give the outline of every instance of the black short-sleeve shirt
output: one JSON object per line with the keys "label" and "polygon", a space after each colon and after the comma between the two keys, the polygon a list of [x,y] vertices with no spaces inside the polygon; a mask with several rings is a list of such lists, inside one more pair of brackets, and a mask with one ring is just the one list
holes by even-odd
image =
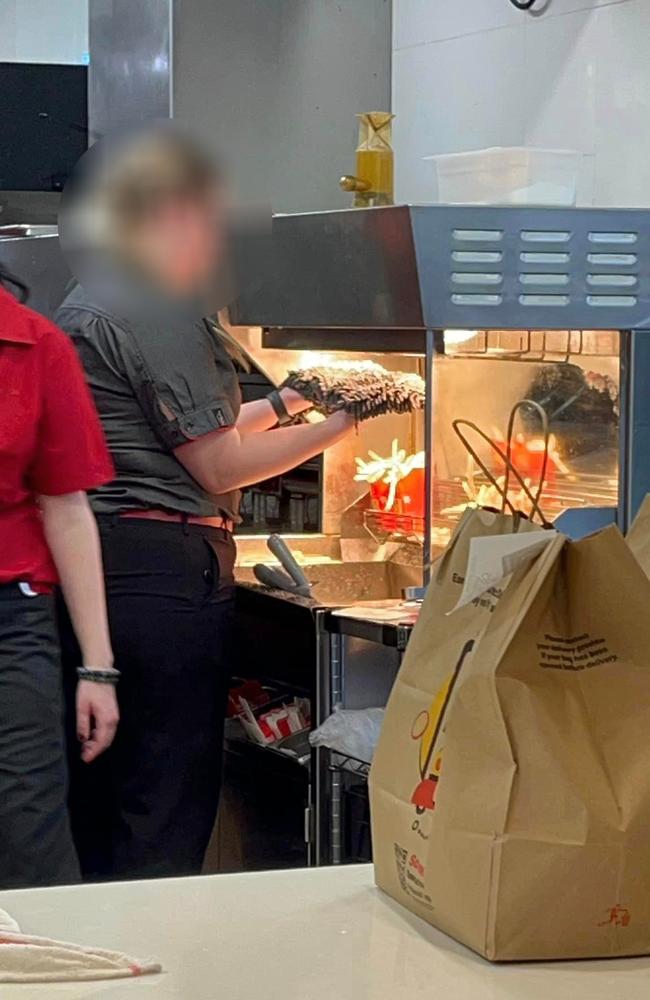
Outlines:
{"label": "black short-sleeve shirt", "polygon": [[57,313],[57,323],[73,338],[93,394],[116,469],[116,479],[91,493],[91,503],[98,514],[155,508],[202,516],[220,514],[236,519],[239,497],[237,491],[219,498],[205,492],[173,454],[175,447],[209,432],[230,427],[236,422],[241,402],[237,374],[217,331],[208,320],[143,323],[130,323],[91,303],[79,286],[70,293]]}

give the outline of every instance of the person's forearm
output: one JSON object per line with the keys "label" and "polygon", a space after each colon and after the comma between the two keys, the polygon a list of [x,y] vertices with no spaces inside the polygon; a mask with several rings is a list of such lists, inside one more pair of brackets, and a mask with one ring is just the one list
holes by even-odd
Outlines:
{"label": "person's forearm", "polygon": [[309,424],[277,429],[269,432],[232,437],[220,461],[220,492],[227,492],[233,489],[242,488],[288,471],[317,455],[346,436],[353,427],[353,421],[345,414],[338,414],[317,424]]}
{"label": "person's forearm", "polygon": [[217,495],[248,486],[288,471],[317,455],[340,440],[354,429],[354,418],[340,411],[322,422],[275,429],[264,433],[254,433],[242,436],[236,427],[199,438],[176,449],[175,454],[197,481],[209,492]]}
{"label": "person's forearm", "polygon": [[69,614],[81,649],[83,665],[95,667],[112,667],[113,659],[107,620],[101,550],[96,523],[85,494],[75,493],[62,496],[44,496],[40,498],[45,536],[57,569]]}
{"label": "person's forearm", "polygon": [[[243,436],[253,433],[263,432],[275,427],[277,420],[276,414],[269,400],[265,398],[242,404],[236,424],[237,431]],[[289,415],[295,416],[311,408],[311,404],[293,390],[285,388],[279,391]]]}

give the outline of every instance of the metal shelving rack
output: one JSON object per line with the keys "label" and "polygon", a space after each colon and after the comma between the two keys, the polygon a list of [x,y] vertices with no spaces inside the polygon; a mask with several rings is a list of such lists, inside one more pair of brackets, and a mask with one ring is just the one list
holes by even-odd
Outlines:
{"label": "metal shelving rack", "polygon": [[[389,688],[398,669],[412,631],[412,625],[370,621],[341,616],[323,608],[316,616],[318,641],[317,650],[317,689],[315,723],[320,726],[336,707],[349,707],[348,690],[348,669],[355,650],[348,650],[348,640],[355,640],[376,648],[378,652],[378,659],[384,662],[384,680]],[[320,747],[313,750],[312,793],[312,858],[315,865],[332,864],[337,865],[345,862],[343,816],[346,788],[346,776],[352,775],[366,783],[369,771],[370,763]],[[357,857],[348,860],[364,860]]]}

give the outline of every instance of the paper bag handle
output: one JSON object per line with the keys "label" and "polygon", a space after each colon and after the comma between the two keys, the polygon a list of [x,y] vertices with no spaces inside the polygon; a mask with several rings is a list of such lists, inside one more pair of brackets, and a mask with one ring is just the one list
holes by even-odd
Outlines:
{"label": "paper bag handle", "polygon": [[[502,498],[502,508],[500,512],[504,513],[507,506],[515,518],[520,515],[509,499],[507,493],[510,472],[513,475],[531,504],[531,518],[535,513],[539,516],[542,526],[546,528],[551,527],[541,510],[539,503],[543,479],[535,497],[512,462],[511,455],[511,443],[509,438],[508,449],[510,454],[506,453],[474,422],[464,419],[457,419],[452,422],[452,426],[455,432],[472,458]],[[492,473],[487,467],[462,431],[460,427],[468,427],[478,434],[502,460],[509,473],[503,488]],[[522,401],[512,410],[515,414],[518,407],[528,401]],[[514,425],[514,417],[511,412],[511,420]],[[545,473],[546,459],[543,467]]]}

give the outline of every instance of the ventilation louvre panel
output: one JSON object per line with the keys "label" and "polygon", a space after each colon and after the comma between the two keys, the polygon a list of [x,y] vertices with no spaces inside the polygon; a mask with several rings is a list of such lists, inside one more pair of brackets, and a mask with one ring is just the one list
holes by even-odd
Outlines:
{"label": "ventilation louvre panel", "polygon": [[[537,224],[543,217],[543,210],[538,210],[532,225],[518,225],[513,231],[504,226],[477,224],[475,228],[466,224],[451,226],[447,275],[447,296],[452,308],[460,313],[471,307],[490,307],[496,312],[515,309],[522,315],[548,310],[552,314],[580,310],[585,316],[618,310],[627,313],[639,304],[642,281],[641,250],[645,243],[636,227],[588,227],[581,232],[572,225],[557,226],[551,218],[548,225]],[[490,211],[494,218],[509,218],[509,210],[494,209]],[[573,213],[557,211],[565,222],[573,222]]]}

